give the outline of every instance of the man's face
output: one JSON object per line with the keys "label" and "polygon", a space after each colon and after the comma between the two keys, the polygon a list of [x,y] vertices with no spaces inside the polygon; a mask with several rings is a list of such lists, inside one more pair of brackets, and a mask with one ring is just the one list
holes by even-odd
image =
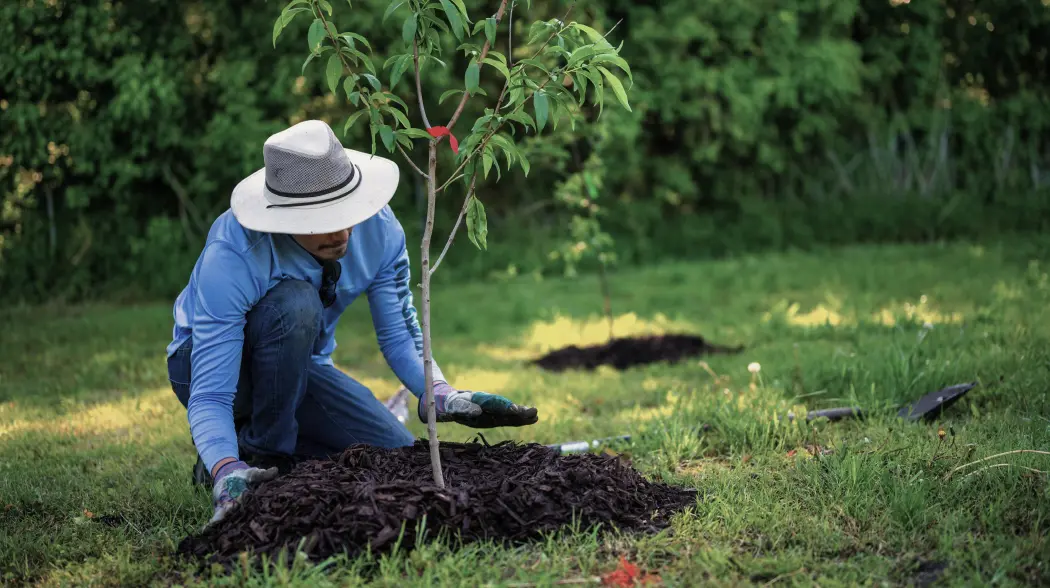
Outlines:
{"label": "man's face", "polygon": [[313,255],[318,258],[326,260],[333,260],[341,258],[346,254],[348,241],[349,237],[352,232],[352,228],[340,231],[326,234],[306,235],[295,235],[294,237],[300,245]]}

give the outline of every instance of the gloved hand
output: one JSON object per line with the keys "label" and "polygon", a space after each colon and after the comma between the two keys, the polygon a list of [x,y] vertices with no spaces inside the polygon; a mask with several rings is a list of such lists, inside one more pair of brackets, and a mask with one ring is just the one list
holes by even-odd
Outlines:
{"label": "gloved hand", "polygon": [[[507,398],[482,392],[462,391],[457,390],[444,381],[434,381],[434,392],[437,418],[438,422],[455,422],[473,428],[490,428],[506,426],[522,426],[534,424],[538,419],[536,408],[517,405]],[[420,399],[417,412],[420,419],[425,423],[427,422],[425,395]]]}
{"label": "gloved hand", "polygon": [[250,466],[242,461],[235,461],[223,465],[216,474],[213,489],[213,501],[214,513],[208,525],[221,521],[229,511],[241,498],[250,487],[274,478],[278,475],[278,469],[274,467],[264,470]]}

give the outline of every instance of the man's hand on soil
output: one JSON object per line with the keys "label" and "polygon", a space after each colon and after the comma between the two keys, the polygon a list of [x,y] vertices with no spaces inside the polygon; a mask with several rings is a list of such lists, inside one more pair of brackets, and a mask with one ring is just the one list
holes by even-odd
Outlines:
{"label": "man's hand on soil", "polygon": [[[473,428],[490,428],[506,426],[524,426],[536,423],[538,419],[537,410],[533,407],[520,406],[504,397],[483,392],[459,391],[443,381],[433,383],[437,417],[438,422],[454,422]],[[427,422],[425,395],[419,403],[418,413],[423,423]]]}
{"label": "man's hand on soil", "polygon": [[213,489],[213,499],[214,513],[209,523],[209,526],[223,519],[249,488],[267,480],[275,478],[278,474],[278,469],[274,467],[265,470],[249,466],[244,461],[235,461],[223,465],[216,474]]}

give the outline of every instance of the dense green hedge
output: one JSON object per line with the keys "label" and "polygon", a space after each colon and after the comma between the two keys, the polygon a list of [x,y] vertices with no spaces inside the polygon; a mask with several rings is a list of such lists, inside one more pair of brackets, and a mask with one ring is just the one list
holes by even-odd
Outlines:
{"label": "dense green hedge", "polygon": [[[490,215],[490,251],[479,255],[463,242],[450,255],[446,277],[547,269],[553,237],[565,231],[552,197],[556,185],[596,150],[606,165],[604,199],[621,258],[631,262],[665,256],[698,256],[761,248],[881,240],[914,240],[1046,228],[1050,218],[1050,109],[1047,54],[1050,43],[1050,8],[1040,1],[797,0],[653,1],[577,2],[575,17],[613,25],[635,74],[631,112],[609,107],[600,127],[559,127],[556,135],[530,145],[533,172],[480,191]],[[0,299],[9,301],[118,292],[168,296],[182,286],[210,220],[226,206],[234,183],[261,165],[261,143],[270,133],[309,116],[340,123],[348,110],[325,100],[319,68],[299,78],[306,37],[296,22],[274,49],[268,32],[283,2],[13,0],[0,7],[0,84]],[[382,65],[384,47],[401,35],[396,24],[379,22],[387,2],[355,3],[348,29],[367,31]],[[394,205],[410,231],[418,229],[419,188],[408,173]],[[427,77],[430,117],[448,119],[451,103],[435,104],[442,90],[460,84],[461,71]],[[536,0],[528,19],[561,15],[564,3]],[[479,15],[494,11],[497,1],[466,3]],[[440,201],[446,220],[459,205],[451,197]],[[359,134],[345,143],[367,146]]]}

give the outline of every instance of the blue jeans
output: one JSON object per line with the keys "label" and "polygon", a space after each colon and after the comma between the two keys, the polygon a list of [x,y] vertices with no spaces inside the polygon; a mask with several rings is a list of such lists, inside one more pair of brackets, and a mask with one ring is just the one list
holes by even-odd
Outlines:
{"label": "blue jeans", "polygon": [[[240,451],[254,455],[287,459],[320,458],[336,454],[354,444],[366,444],[389,448],[412,445],[415,437],[366,387],[332,366],[318,364],[311,359],[312,349],[320,331],[323,309],[316,289],[302,280],[285,280],[273,288],[248,312],[240,373],[233,409]],[[168,359],[169,380],[179,401],[186,407],[190,397],[192,337]]]}

